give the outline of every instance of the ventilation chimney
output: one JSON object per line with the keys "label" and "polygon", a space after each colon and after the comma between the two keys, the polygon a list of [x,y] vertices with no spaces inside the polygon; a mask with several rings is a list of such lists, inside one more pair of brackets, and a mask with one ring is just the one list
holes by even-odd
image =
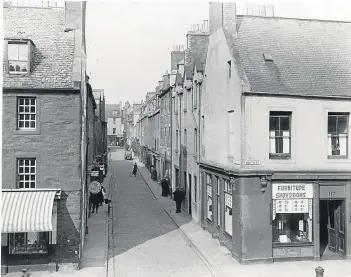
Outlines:
{"label": "ventilation chimney", "polygon": [[177,65],[180,61],[184,59],[184,46],[182,45],[180,46],[178,45],[177,51],[172,51],[171,54],[171,70],[175,70],[177,69]]}

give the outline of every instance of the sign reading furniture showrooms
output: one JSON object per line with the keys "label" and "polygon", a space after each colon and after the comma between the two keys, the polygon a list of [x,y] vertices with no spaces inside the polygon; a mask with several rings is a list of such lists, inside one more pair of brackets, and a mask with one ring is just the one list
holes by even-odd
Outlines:
{"label": "sign reading furniture showrooms", "polygon": [[304,199],[309,198],[307,199],[313,198],[313,184],[305,183],[307,184],[299,183],[293,183],[289,184],[285,183],[286,184],[278,183],[273,183],[272,186],[272,199]]}

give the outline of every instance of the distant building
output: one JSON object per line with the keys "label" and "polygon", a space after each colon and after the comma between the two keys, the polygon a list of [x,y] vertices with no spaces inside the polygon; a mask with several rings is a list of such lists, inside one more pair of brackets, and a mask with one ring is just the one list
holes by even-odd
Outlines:
{"label": "distant building", "polygon": [[124,127],[122,123],[122,120],[123,110],[121,109],[119,104],[105,104],[105,119],[107,123],[107,144],[110,145],[120,145],[123,143],[123,139]]}

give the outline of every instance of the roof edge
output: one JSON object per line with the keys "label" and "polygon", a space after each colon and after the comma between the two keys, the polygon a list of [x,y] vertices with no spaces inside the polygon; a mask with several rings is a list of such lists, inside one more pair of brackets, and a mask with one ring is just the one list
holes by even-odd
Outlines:
{"label": "roof edge", "polygon": [[331,96],[311,95],[298,95],[286,93],[278,94],[280,93],[266,92],[257,92],[253,91],[249,92],[245,91],[241,91],[244,96],[258,96],[263,97],[261,96],[276,97],[294,98],[298,98],[317,99],[343,101],[347,100],[351,101],[351,95],[350,97],[346,96]]}

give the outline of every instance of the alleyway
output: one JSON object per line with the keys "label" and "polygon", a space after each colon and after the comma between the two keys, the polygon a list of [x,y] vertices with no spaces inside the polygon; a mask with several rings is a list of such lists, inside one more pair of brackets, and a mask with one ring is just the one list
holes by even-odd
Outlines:
{"label": "alleyway", "polygon": [[136,276],[140,277],[145,276],[204,276],[212,276],[210,271],[183,237],[181,233],[174,223],[164,211],[147,186],[139,173],[136,178],[129,175],[132,169],[133,161],[124,161],[124,151],[121,149],[112,150],[111,157],[110,171],[113,175],[112,185],[113,213],[113,241],[109,241],[113,246],[109,253],[114,257],[109,263],[109,276],[116,276],[120,277],[129,276]]}

